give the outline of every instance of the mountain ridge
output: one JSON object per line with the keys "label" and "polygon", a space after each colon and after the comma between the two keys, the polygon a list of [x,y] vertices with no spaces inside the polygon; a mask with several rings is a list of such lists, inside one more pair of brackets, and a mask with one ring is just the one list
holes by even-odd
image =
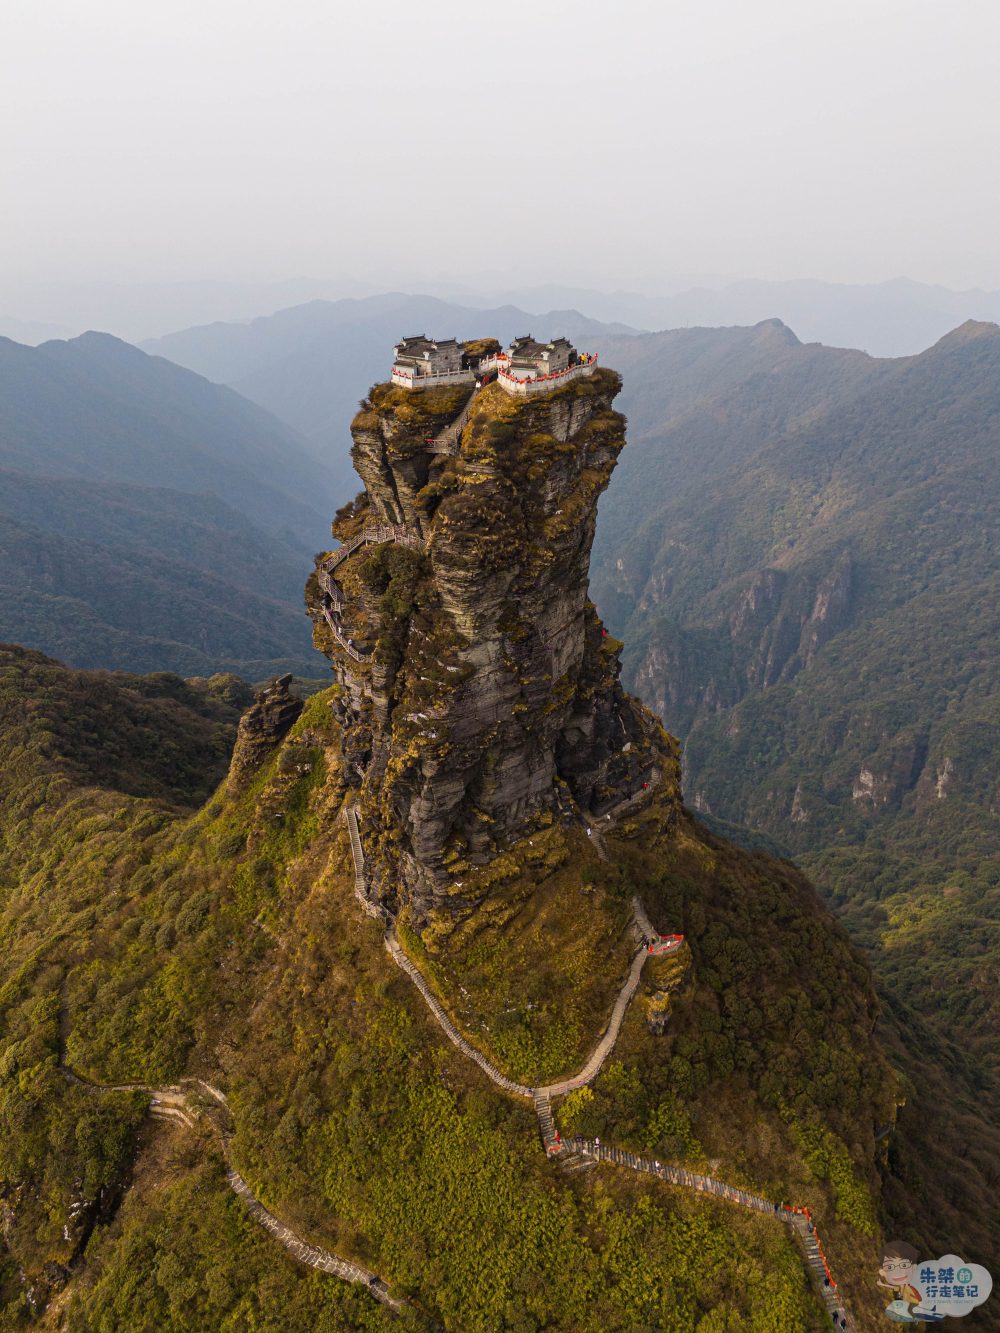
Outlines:
{"label": "mountain ridge", "polygon": [[[110,335],[94,333],[73,340],[48,342],[33,350],[0,338],[0,382],[4,414],[0,422],[0,462],[20,470],[168,485],[200,491],[211,485],[267,528],[305,523],[320,532],[322,524],[317,512],[273,483],[274,460],[264,450],[278,453],[293,487],[314,493],[318,478],[316,468],[286,426],[226,389],[160,358],[154,358]],[[110,408],[106,419],[118,423],[109,435],[86,433],[94,412]],[[170,462],[160,463],[164,450],[141,447],[145,434],[170,442]],[[94,406],[79,411],[82,394]]]}
{"label": "mountain ridge", "polygon": [[[991,976],[998,907],[992,877],[998,856],[994,790],[986,757],[998,724],[987,664],[997,652],[996,630],[987,609],[995,603],[998,572],[990,534],[996,500],[996,452],[1000,438],[1000,327],[970,321],[918,356],[864,366],[846,377],[831,400],[762,439],[756,430],[750,378],[720,418],[716,400],[697,410],[692,424],[651,443],[651,453],[690,448],[720,424],[732,433],[727,466],[657,505],[653,466],[630,492],[646,510],[634,533],[604,529],[594,589],[615,630],[628,633],[625,676],[685,739],[687,787],[696,805],[778,839],[814,875],[871,955],[884,984],[910,999],[928,994],[938,1028],[975,1051],[983,1070],[997,1070]],[[794,382],[778,378],[769,390],[795,404]],[[934,948],[936,933],[948,921],[948,948]],[[602,517],[612,528],[618,514],[611,508]]]}
{"label": "mountain ridge", "polygon": [[5,555],[0,577],[0,633],[80,665],[210,674],[218,670],[242,670],[255,679],[286,668],[307,676],[318,670],[301,601],[302,572],[329,529],[321,506],[335,503],[334,485],[287,428],[235,394],[103,334],[31,349],[0,340],[0,537]]}

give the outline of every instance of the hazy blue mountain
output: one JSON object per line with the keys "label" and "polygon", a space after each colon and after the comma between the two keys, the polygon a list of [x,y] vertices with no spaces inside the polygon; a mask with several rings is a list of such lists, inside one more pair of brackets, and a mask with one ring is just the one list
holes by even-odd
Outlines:
{"label": "hazy blue mountain", "polygon": [[329,517],[336,498],[330,476],[308,453],[291,430],[231,391],[102,334],[32,349],[0,339],[0,638],[38,648],[76,666],[205,674],[229,669],[256,678],[287,668],[303,674],[320,671],[301,597],[314,550],[330,545]]}
{"label": "hazy blue mountain", "polygon": [[[497,289],[494,281],[436,284],[434,289],[444,304],[461,310],[512,306],[528,312],[575,310],[595,320],[645,330],[706,326],[750,325],[776,317],[793,327],[803,340],[863,349],[880,356],[908,355],[924,349],[965,319],[1000,320],[1000,292],[977,289],[960,291],[903,278],[869,284],[828,282],[812,279],[774,281],[713,274],[675,279],[656,274],[633,287],[608,291],[560,282]],[[0,334],[29,344],[98,327],[133,342],[175,336],[173,330],[212,327],[218,321],[246,323],[310,303],[339,304],[346,298],[357,298],[359,303],[384,300],[371,281],[298,277],[273,282],[190,281],[173,283],[47,284],[0,281],[0,308],[11,313],[0,317]],[[190,367],[216,378],[209,370],[193,363]]]}
{"label": "hazy blue mountain", "polygon": [[106,334],[89,333],[73,340],[48,342],[34,349],[0,339],[0,466],[35,475],[78,476],[216,495],[269,531],[287,531],[306,550],[324,539],[336,493],[331,473],[318,464],[289,427],[232,392],[163,359],[150,356]]}
{"label": "hazy blue mountain", "polygon": [[622,321],[639,329],[658,330],[700,326],[752,325],[776,317],[792,327],[803,341],[865,350],[873,355],[895,357],[923,351],[964,320],[1000,321],[1000,292],[979,290],[959,291],[900,278],[873,284],[842,284],[808,279],[793,281],[744,280],[725,282],[721,280],[663,293],[617,291],[608,293],[566,285],[506,290],[500,299],[534,308],[553,304],[570,305],[601,321]]}
{"label": "hazy blue mountain", "polygon": [[[74,336],[89,329],[102,329],[134,343],[181,328],[214,320],[248,319],[312,299],[365,295],[376,289],[371,284],[344,278],[327,279],[298,276],[275,280],[190,279],[175,281],[43,281],[0,276],[0,308],[51,328],[46,337]],[[4,327],[0,317],[0,333],[27,342],[37,341]]]}

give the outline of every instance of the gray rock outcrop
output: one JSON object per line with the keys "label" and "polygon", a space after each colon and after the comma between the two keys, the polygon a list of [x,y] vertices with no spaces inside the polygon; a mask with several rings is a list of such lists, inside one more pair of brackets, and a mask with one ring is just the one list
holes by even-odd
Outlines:
{"label": "gray rock outcrop", "polygon": [[[619,686],[618,643],[606,634],[588,597],[589,560],[598,503],[624,442],[624,419],[611,408],[621,380],[607,369],[549,393],[520,401],[489,385],[468,402],[468,391],[374,389],[352,426],[355,464],[366,485],[366,500],[336,530],[345,543],[375,524],[400,524],[420,537],[421,549],[362,545],[336,571],[345,634],[365,651],[361,663],[352,660],[325,625],[322,582],[311,582],[309,598],[320,646],[329,652],[340,688],[334,709],[342,726],[347,777],[357,785],[367,833],[366,851],[375,892],[388,902],[403,894],[418,925],[441,913],[459,914],[470,905],[462,872],[492,859],[542,820],[565,816],[585,822],[640,789],[656,761],[661,772],[676,769],[676,749],[651,715]],[[456,415],[466,419],[461,431],[444,450],[439,441]]]}
{"label": "gray rock outcrop", "polygon": [[226,786],[232,795],[242,791],[266,757],[287,733],[302,711],[303,702],[291,695],[288,688],[293,678],[290,674],[273,679],[256,697],[254,704],[241,717]]}

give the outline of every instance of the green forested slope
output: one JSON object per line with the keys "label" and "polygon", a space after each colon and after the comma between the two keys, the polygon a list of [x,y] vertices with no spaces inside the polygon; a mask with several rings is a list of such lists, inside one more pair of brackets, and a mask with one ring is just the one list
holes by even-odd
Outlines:
{"label": "green forested slope", "polygon": [[[1,1327],[19,1328],[26,1312],[25,1272],[48,1325],[72,1328],[389,1328],[385,1315],[361,1294],[299,1268],[250,1223],[226,1188],[215,1141],[196,1130],[142,1124],[143,1097],[83,1090],[60,1074],[61,1060],[98,1083],[202,1075],[227,1091],[235,1127],[230,1156],[264,1201],[301,1233],[377,1268],[415,1307],[401,1326],[422,1326],[423,1315],[454,1329],[822,1329],[824,1320],[786,1230],[698,1197],[603,1171],[567,1177],[545,1163],[530,1108],[500,1095],[443,1037],[355,902],[346,836],[337,817],[345,792],[327,693],[316,696],[248,788],[197,802],[220,773],[239,697],[231,683],[85,675],[10,649],[0,679],[4,785],[0,866],[0,1177],[8,1209]],[[870,1039],[873,1000],[862,961],[792,867],[737,851],[653,808],[608,840],[616,875],[602,879],[581,831],[565,833],[568,855],[609,900],[641,890],[656,921],[685,930],[694,966],[665,1037],[650,1034],[638,996],[594,1095],[566,1107],[567,1124],[814,1206],[833,1262],[862,1319],[877,1308],[871,1281],[884,1197],[927,1232],[973,1248],[987,1243],[972,1181],[956,1176],[945,1199],[930,1168],[886,1168],[874,1137],[893,1119],[896,1083]],[[950,1113],[974,1114],[957,1084]],[[901,1127],[892,1152],[919,1152]],[[947,1133],[937,1132],[941,1161],[954,1161]],[[931,1109],[920,1116],[925,1131],[938,1131]],[[966,1219],[955,1233],[951,1199]]]}
{"label": "green forested slope", "polygon": [[0,469],[0,486],[4,516],[15,524],[74,541],[87,542],[141,555],[150,566],[178,559],[268,597],[300,601],[302,576],[301,545],[288,537],[267,532],[236,509],[212,495],[113,481],[31,475]]}
{"label": "green forested slope", "polygon": [[[207,674],[229,669],[254,680],[286,669],[305,676],[319,671],[304,613],[291,595],[268,595],[253,585],[252,572],[270,545],[262,533],[259,542],[215,539],[211,544],[234,562],[188,559],[180,542],[173,557],[159,554],[146,542],[80,540],[52,530],[23,525],[0,515],[0,624],[10,640],[27,644],[80,667]],[[276,567],[266,572],[266,583],[276,582],[275,574],[298,565],[284,554]],[[250,570],[244,572],[238,560],[246,554]]]}
{"label": "green forested slope", "polygon": [[996,508],[1000,425],[1000,329],[968,324],[919,357],[879,364],[877,373],[757,448],[753,437],[742,461],[675,502],[647,484],[644,518],[636,538],[620,528],[606,530],[600,582],[608,605],[626,628],[628,673],[647,699],[685,739],[688,799],[724,819],[761,828],[796,854],[838,905],[891,993],[905,999],[986,1070],[997,1066],[1000,840],[995,758],[1000,716],[995,665],[998,657]]}
{"label": "green forested slope", "polygon": [[[643,529],[652,514],[746,460],[773,437],[808,420],[833,401],[843,401],[883,374],[886,364],[857,351],[802,344],[780,320],[768,320],[753,327],[672,329],[657,333],[596,339],[601,355],[623,372],[622,405],[629,419],[628,446],[603,503],[594,560],[594,586],[602,604],[625,616],[656,552],[657,528]],[[631,534],[628,556],[628,582],[614,576],[608,565],[627,531]]]}

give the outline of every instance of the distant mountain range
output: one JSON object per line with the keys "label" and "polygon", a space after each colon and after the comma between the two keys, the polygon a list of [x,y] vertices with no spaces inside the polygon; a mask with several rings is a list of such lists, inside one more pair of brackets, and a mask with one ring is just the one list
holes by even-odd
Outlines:
{"label": "distant mountain range", "polygon": [[0,334],[27,343],[49,338],[75,336],[88,329],[99,328],[134,343],[189,326],[215,320],[247,319],[310,300],[369,294],[372,285],[345,279],[327,280],[296,277],[271,281],[231,281],[216,279],[135,282],[91,281],[74,282],[21,280],[0,277],[0,313]]}
{"label": "distant mountain range", "polygon": [[[697,326],[751,325],[778,317],[804,340],[860,349],[882,357],[919,353],[966,319],[1000,321],[1000,291],[976,289],[961,291],[904,278],[868,284],[802,280],[733,279],[716,275],[669,280],[655,274],[631,288],[608,291],[564,282],[496,289],[493,282],[431,283],[426,287],[446,305],[466,309],[512,306],[531,312],[574,309],[595,320],[651,331]],[[387,299],[382,294],[391,281],[297,278],[268,282],[207,281],[81,284],[0,282],[0,334],[28,344],[99,327],[135,343],[218,321],[250,321],[309,303],[339,304],[346,298],[357,298],[359,305]]]}
{"label": "distant mountain range", "polygon": [[631,291],[604,292],[565,284],[505,290],[499,298],[532,309],[570,306],[604,322],[622,322],[641,330],[752,325],[775,317],[791,327],[804,342],[818,341],[830,346],[860,349],[877,356],[896,357],[921,352],[965,320],[1000,321],[1000,291],[975,290],[959,291],[902,278],[871,284],[847,284],[805,279],[788,281],[746,280],[701,285],[662,294]]}
{"label": "distant mountain range", "polygon": [[329,518],[337,498],[331,474],[316,461],[291,429],[229,390],[105,335],[90,334],[69,342],[51,342],[34,349],[0,339],[0,637],[41,649],[75,665],[206,674],[225,668],[257,678],[279,669],[317,672],[301,592],[313,551],[329,544]]}
{"label": "distant mountain range", "polygon": [[291,425],[310,441],[316,454],[332,468],[341,492],[353,495],[358,485],[349,457],[348,427],[360,397],[372,383],[387,378],[394,343],[405,334],[428,332],[431,336],[467,338],[488,334],[507,340],[529,331],[540,337],[563,334],[578,340],[629,330],[620,325],[605,326],[568,309],[535,316],[513,306],[479,310],[427,297],[392,293],[360,300],[315,301],[245,323],[218,323],[191,329],[144,343],[144,349],[227,385]]}
{"label": "distant mountain range", "polygon": [[51,341],[33,349],[0,339],[0,463],[27,473],[76,476],[213,493],[271,530],[300,533],[307,546],[326,528],[333,487],[289,428],[236,395],[163,359],[154,358],[107,334],[89,333],[70,341]]}
{"label": "distant mountain range", "polygon": [[[314,551],[329,547],[331,515],[360,485],[351,465],[347,428],[360,392],[385,375],[393,342],[404,328],[452,328],[461,333],[551,331],[518,309],[482,313],[406,296],[364,301],[318,302],[245,325],[215,325],[170,339],[172,353],[219,379],[238,379],[240,393],[103,333],[29,347],[0,338],[0,638],[42,650],[74,666],[205,675],[224,668],[257,679],[283,669],[302,675],[322,675],[325,664],[313,652],[301,595]],[[580,338],[603,327],[570,313],[550,317],[552,329]],[[242,394],[285,414],[282,422]]]}
{"label": "distant mountain range", "polygon": [[[1000,292],[956,292],[903,280],[868,287],[813,282],[785,283],[745,282],[660,296],[556,286],[524,289],[512,294],[516,301],[492,306],[477,296],[459,302],[399,293],[348,299],[311,301],[245,322],[220,322],[182,330],[144,343],[144,349],[234,389],[293,427],[309,442],[317,458],[332,471],[340,497],[353,492],[355,480],[349,460],[346,427],[362,389],[386,375],[392,345],[402,334],[420,332],[464,338],[490,332],[504,340],[529,330],[540,336],[565,335],[624,364],[633,440],[659,412],[662,394],[646,394],[638,379],[654,384],[661,375],[660,352],[670,342],[641,330],[673,330],[695,340],[676,343],[691,351],[701,339],[720,360],[716,370],[725,383],[726,330],[716,326],[733,326],[731,345],[742,348],[740,328],[759,324],[791,326],[800,340],[867,351],[876,356],[896,356],[920,351],[968,317],[1000,319]],[[668,374],[671,395],[682,391],[676,364]],[[817,369],[831,363],[814,353],[810,356]],[[695,379],[706,371],[708,364],[698,358]],[[734,370],[742,364],[736,352]]]}
{"label": "distant mountain range", "polygon": [[970,321],[918,356],[893,360],[802,344],[777,322],[743,330],[689,331],[618,340],[607,356],[625,376],[634,428],[602,512],[591,590],[611,624],[626,637],[626,677],[685,743],[687,800],[729,822],[761,829],[794,854],[839,906],[856,936],[872,948],[883,981],[993,1070],[999,1069],[1000,800],[994,759],[1000,740],[997,514],[1000,497],[1000,327]]}

